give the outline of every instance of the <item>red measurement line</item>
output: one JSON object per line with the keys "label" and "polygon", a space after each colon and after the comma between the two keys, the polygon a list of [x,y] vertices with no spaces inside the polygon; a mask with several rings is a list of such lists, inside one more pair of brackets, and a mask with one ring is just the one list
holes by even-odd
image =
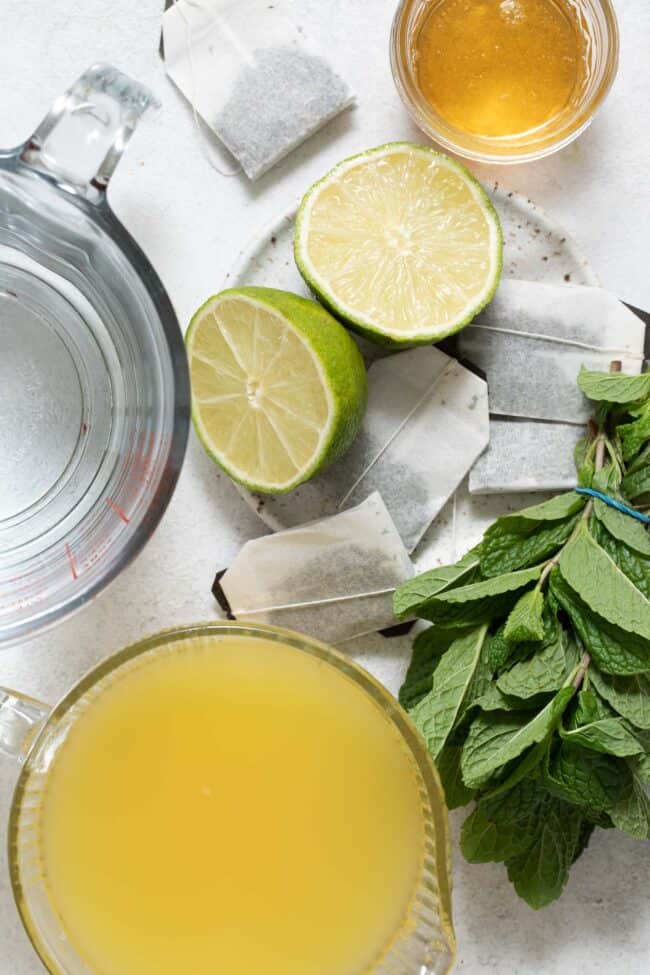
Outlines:
{"label": "red measurement line", "polygon": [[129,524],[129,518],[118,504],[111,498],[107,498],[106,501],[109,506],[118,516],[125,524]]}
{"label": "red measurement line", "polygon": [[65,549],[69,565],[73,579],[75,580],[78,578],[78,574],[76,570],[73,556],[69,544],[65,544]]}

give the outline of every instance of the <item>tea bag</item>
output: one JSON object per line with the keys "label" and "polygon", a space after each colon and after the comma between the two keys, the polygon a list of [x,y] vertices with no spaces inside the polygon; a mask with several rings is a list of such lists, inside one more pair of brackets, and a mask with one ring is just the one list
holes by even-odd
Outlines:
{"label": "tea bag", "polygon": [[551,285],[513,279],[503,279],[490,305],[458,337],[459,354],[484,372],[487,378],[490,397],[490,414],[496,415],[584,424],[591,416],[591,407],[575,384],[581,365],[589,369],[607,371],[612,360],[619,359],[625,372],[640,373],[643,364],[645,325],[613,294],[598,288]]}
{"label": "tea bag", "polygon": [[479,495],[521,492],[566,490],[574,487],[578,481],[573,457],[575,446],[584,433],[583,427],[575,425],[542,421],[506,420],[496,418],[490,421],[490,445],[475,464],[470,474],[469,489],[471,494]]}
{"label": "tea bag", "polygon": [[489,438],[487,384],[453,359],[434,347],[422,347],[376,359],[368,370],[369,396],[367,412],[360,431],[351,448],[341,459],[312,481],[286,496],[273,499],[273,509],[283,523],[290,524],[343,510],[375,491],[379,491],[407,549],[412,552],[429,526],[486,446]]}
{"label": "tea bag", "polygon": [[385,628],[396,622],[391,605],[394,589],[413,575],[414,568],[380,495],[376,492],[358,506],[334,516],[324,518],[306,525],[269,535],[246,543],[219,582],[228,601],[232,615],[239,620],[280,625],[332,643],[337,643]]}
{"label": "tea bag", "polygon": [[483,380],[434,347],[413,349],[378,360],[369,368],[369,410],[360,434],[352,450],[327,477],[339,479],[338,508],[354,503],[371,491],[380,491],[408,551],[414,549],[435,517],[458,486],[488,443],[489,433],[487,387]]}
{"label": "tea bag", "polygon": [[203,119],[237,160],[248,177],[254,181],[327,122],[353,102],[352,93],[327,60],[318,54],[302,33],[284,14],[282,0],[270,4],[261,0],[176,0],[163,15],[163,49],[167,73]]}

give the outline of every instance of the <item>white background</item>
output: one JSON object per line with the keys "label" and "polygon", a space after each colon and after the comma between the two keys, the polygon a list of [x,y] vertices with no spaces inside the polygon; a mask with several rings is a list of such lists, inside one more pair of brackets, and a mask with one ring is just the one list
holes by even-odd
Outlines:
{"label": "white background", "polygon": [[[251,236],[302,193],[309,184],[343,156],[393,139],[418,138],[393,89],[388,62],[388,34],[395,0],[294,0],[292,17],[335,57],[358,94],[358,108],[337,120],[253,187],[242,178],[223,180],[212,171],[201,154],[188,108],[166,79],[157,52],[162,0],[0,0],[0,145],[10,146],[23,140],[43,116],[52,100],[93,61],[108,60],[152,87],[163,103],[162,112],[143,120],[109,190],[114,209],[151,258],[168,289],[183,327],[198,304],[220,287],[228,267]],[[53,702],[96,660],[151,631],[218,615],[209,590],[215,569],[226,566],[243,541],[265,531],[228,482],[204,456],[192,436],[184,470],[172,504],[147,549],[103,597],[54,631],[0,655],[0,682]],[[649,847],[613,831],[598,834],[574,870],[562,900],[541,913],[534,913],[516,898],[500,866],[468,867],[454,848],[455,915],[459,946],[458,970],[476,975],[485,971],[507,975],[640,974],[647,971],[650,944]],[[648,163],[650,158],[650,6],[646,0],[616,0],[622,35],[621,69],[613,91],[597,120],[581,139],[562,153],[540,163],[498,171],[472,166],[481,179],[498,180],[544,206],[576,238],[604,285],[632,303],[650,310]],[[0,849],[0,975],[35,975],[42,971],[24,936],[8,892],[4,847]],[[372,637],[356,652],[394,691],[400,685],[408,644]],[[7,760],[0,760],[0,839],[8,811],[14,771]]]}

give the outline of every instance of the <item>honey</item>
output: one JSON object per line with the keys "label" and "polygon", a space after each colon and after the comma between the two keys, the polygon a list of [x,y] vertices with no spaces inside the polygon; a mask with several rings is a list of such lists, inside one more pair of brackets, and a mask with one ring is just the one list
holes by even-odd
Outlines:
{"label": "honey", "polygon": [[501,139],[516,137],[547,125],[575,102],[586,83],[589,69],[587,38],[571,0],[433,0],[423,15],[412,41],[411,56],[418,86],[423,97],[448,124],[473,135]]}

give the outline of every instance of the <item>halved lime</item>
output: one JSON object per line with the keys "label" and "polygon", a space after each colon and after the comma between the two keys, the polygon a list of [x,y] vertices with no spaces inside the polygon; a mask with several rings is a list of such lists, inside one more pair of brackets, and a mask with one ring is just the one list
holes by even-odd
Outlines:
{"label": "halved lime", "polygon": [[388,144],[343,161],[306,193],[298,212],[294,247],[296,263],[306,282],[323,304],[352,328],[380,344],[405,345],[433,343],[461,329],[489,302],[498,284],[502,263],[502,236],[498,215],[481,186],[464,166],[444,155],[419,145],[404,142]]}
{"label": "halved lime", "polygon": [[285,292],[259,287],[227,290],[209,299],[195,314],[187,331],[186,342],[192,383],[193,421],[198,435],[210,456],[235,480],[256,491],[282,494],[305,482],[347,450],[360,427],[367,400],[367,379],[363,360],[352,338],[332,316],[316,303]]}

